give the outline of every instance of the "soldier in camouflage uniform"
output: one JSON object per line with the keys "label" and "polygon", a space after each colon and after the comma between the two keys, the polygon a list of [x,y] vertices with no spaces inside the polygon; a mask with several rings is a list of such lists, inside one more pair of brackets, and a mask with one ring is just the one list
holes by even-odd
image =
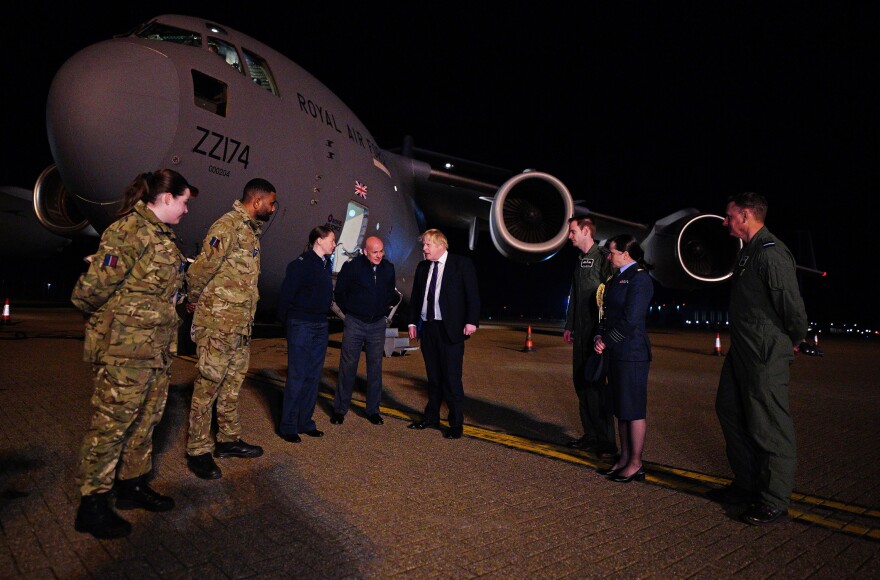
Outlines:
{"label": "soldier in camouflage uniform", "polygon": [[90,258],[89,268],[79,279],[72,294],[72,303],[88,316],[85,332],[85,361],[92,363],[95,375],[94,414],[82,448],[78,482],[82,497],[74,528],[101,538],[116,538],[130,534],[130,524],[115,513],[110,504],[110,490],[115,489],[119,509],[143,508],[154,512],[173,509],[174,499],[159,494],[149,487],[146,478],[152,467],[152,434],[164,411],[179,321],[176,306],[180,301],[186,260],[176,245],[174,232],[167,224],[177,224],[187,211],[187,202],[199,192],[176,172],[167,169],[139,175],[128,188],[119,219],[104,231],[97,253]]}
{"label": "soldier in camouflage uniform", "polygon": [[598,381],[589,381],[585,375],[585,365],[593,350],[593,341],[599,321],[598,305],[596,297],[598,287],[609,278],[612,272],[611,265],[594,240],[595,226],[590,218],[582,217],[569,219],[569,240],[581,252],[574,272],[563,336],[566,343],[573,344],[573,383],[579,402],[579,411],[584,433],[581,438],[566,442],[567,447],[593,451],[606,460],[616,454],[617,448],[612,408],[612,392],[604,376]]}
{"label": "soldier in camouflage uniform", "polygon": [[[264,179],[256,178],[246,183],[241,201],[234,201],[233,209],[221,217],[211,226],[203,243],[201,251],[187,272],[189,308],[195,311],[192,334],[197,346],[199,374],[195,381],[189,421],[189,435],[187,449],[187,466],[197,476],[204,479],[217,479],[223,475],[212,457],[212,452],[218,457],[257,457],[263,454],[262,448],[241,441],[241,424],[237,406],[240,389],[248,368],[252,325],[259,296],[257,284],[260,271],[260,225],[270,217],[277,207],[275,187]],[[211,434],[212,411],[215,401],[218,427],[216,450]]]}
{"label": "soldier in camouflage uniform", "polygon": [[725,437],[728,459],[734,474],[734,481],[730,486],[710,491],[707,495],[712,499],[726,503],[752,503],[741,518],[748,524],[759,525],[774,522],[785,516],[793,487],[796,453],[795,434],[789,406],[788,384],[794,355],[807,330],[808,322],[797,281],[795,260],[786,246],[764,227],[767,208],[767,199],[756,193],[745,193],[731,198],[726,209],[725,224],[733,236],[742,240],[744,245],[734,270],[730,305],[731,345],[723,366],[716,398],[716,411]]}

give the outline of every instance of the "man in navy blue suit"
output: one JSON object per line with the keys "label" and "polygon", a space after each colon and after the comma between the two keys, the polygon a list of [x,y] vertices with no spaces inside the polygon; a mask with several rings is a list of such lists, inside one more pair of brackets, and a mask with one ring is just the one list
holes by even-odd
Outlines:
{"label": "man in navy blue suit", "polygon": [[480,304],[476,271],[470,258],[449,254],[447,237],[438,230],[429,228],[421,237],[425,259],[416,268],[409,311],[409,336],[412,341],[421,337],[421,345],[428,381],[428,399],[423,418],[410,424],[411,430],[439,426],[440,405],[445,401],[448,408],[449,429],[443,436],[450,439],[460,439],[463,429],[463,416],[462,405],[464,396],[462,378],[464,343],[478,328]]}

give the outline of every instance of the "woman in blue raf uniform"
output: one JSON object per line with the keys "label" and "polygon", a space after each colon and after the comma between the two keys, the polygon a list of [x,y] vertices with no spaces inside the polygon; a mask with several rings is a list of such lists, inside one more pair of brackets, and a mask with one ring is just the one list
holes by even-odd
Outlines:
{"label": "woman in blue raf uniform", "polygon": [[609,383],[612,389],[614,413],[618,420],[621,454],[611,469],[597,470],[611,481],[625,483],[644,480],[645,474],[641,459],[646,432],[647,382],[651,356],[651,348],[646,329],[646,318],[648,307],[653,295],[653,282],[647,271],[651,267],[644,262],[644,252],[633,235],[625,234],[611,239],[609,243],[610,254],[608,258],[617,272],[607,284],[604,293],[604,317],[594,341],[594,350],[600,354],[607,353]]}
{"label": "woman in blue raf uniform", "polygon": [[301,441],[300,432],[312,437],[323,437],[323,432],[318,430],[312,417],[316,404],[320,379],[325,359],[328,342],[328,327],[327,314],[331,307],[333,290],[329,257],[336,246],[334,232],[323,226],[317,226],[309,234],[309,249],[288,265],[281,290],[278,314],[279,320],[285,323],[288,349],[288,367],[279,432],[282,438],[289,442],[297,443]]}

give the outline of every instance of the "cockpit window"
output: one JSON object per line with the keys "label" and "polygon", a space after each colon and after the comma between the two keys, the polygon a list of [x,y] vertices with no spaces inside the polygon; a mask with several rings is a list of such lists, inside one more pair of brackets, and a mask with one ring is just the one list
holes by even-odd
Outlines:
{"label": "cockpit window", "polygon": [[201,34],[155,22],[154,22],[137,32],[137,36],[141,38],[164,41],[190,46],[200,47],[202,43],[201,40]]}
{"label": "cockpit window", "polygon": [[227,84],[210,76],[193,69],[192,74],[195,105],[203,109],[224,117],[226,116],[228,98],[227,93]]}
{"label": "cockpit window", "polygon": [[214,37],[208,36],[207,41],[208,49],[222,58],[232,67],[236,70],[241,73],[243,72],[241,63],[237,52],[234,45]]}
{"label": "cockpit window", "polygon": [[264,59],[245,49],[242,49],[250,76],[254,83],[258,84],[275,95],[279,95],[278,89],[267,63]]}

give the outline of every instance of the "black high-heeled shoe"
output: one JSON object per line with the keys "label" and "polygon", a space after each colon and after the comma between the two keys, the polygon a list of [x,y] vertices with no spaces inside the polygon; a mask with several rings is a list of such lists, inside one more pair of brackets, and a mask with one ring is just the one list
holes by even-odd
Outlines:
{"label": "black high-heeled shoe", "polygon": [[616,468],[618,469],[610,468],[596,468],[595,470],[599,475],[604,476],[615,476],[619,473],[622,468]]}
{"label": "black high-heeled shoe", "polygon": [[646,475],[644,467],[640,467],[638,471],[634,473],[630,476],[623,476],[618,473],[614,475],[609,475],[608,479],[613,482],[624,483],[628,483],[634,480],[640,482],[645,480]]}

